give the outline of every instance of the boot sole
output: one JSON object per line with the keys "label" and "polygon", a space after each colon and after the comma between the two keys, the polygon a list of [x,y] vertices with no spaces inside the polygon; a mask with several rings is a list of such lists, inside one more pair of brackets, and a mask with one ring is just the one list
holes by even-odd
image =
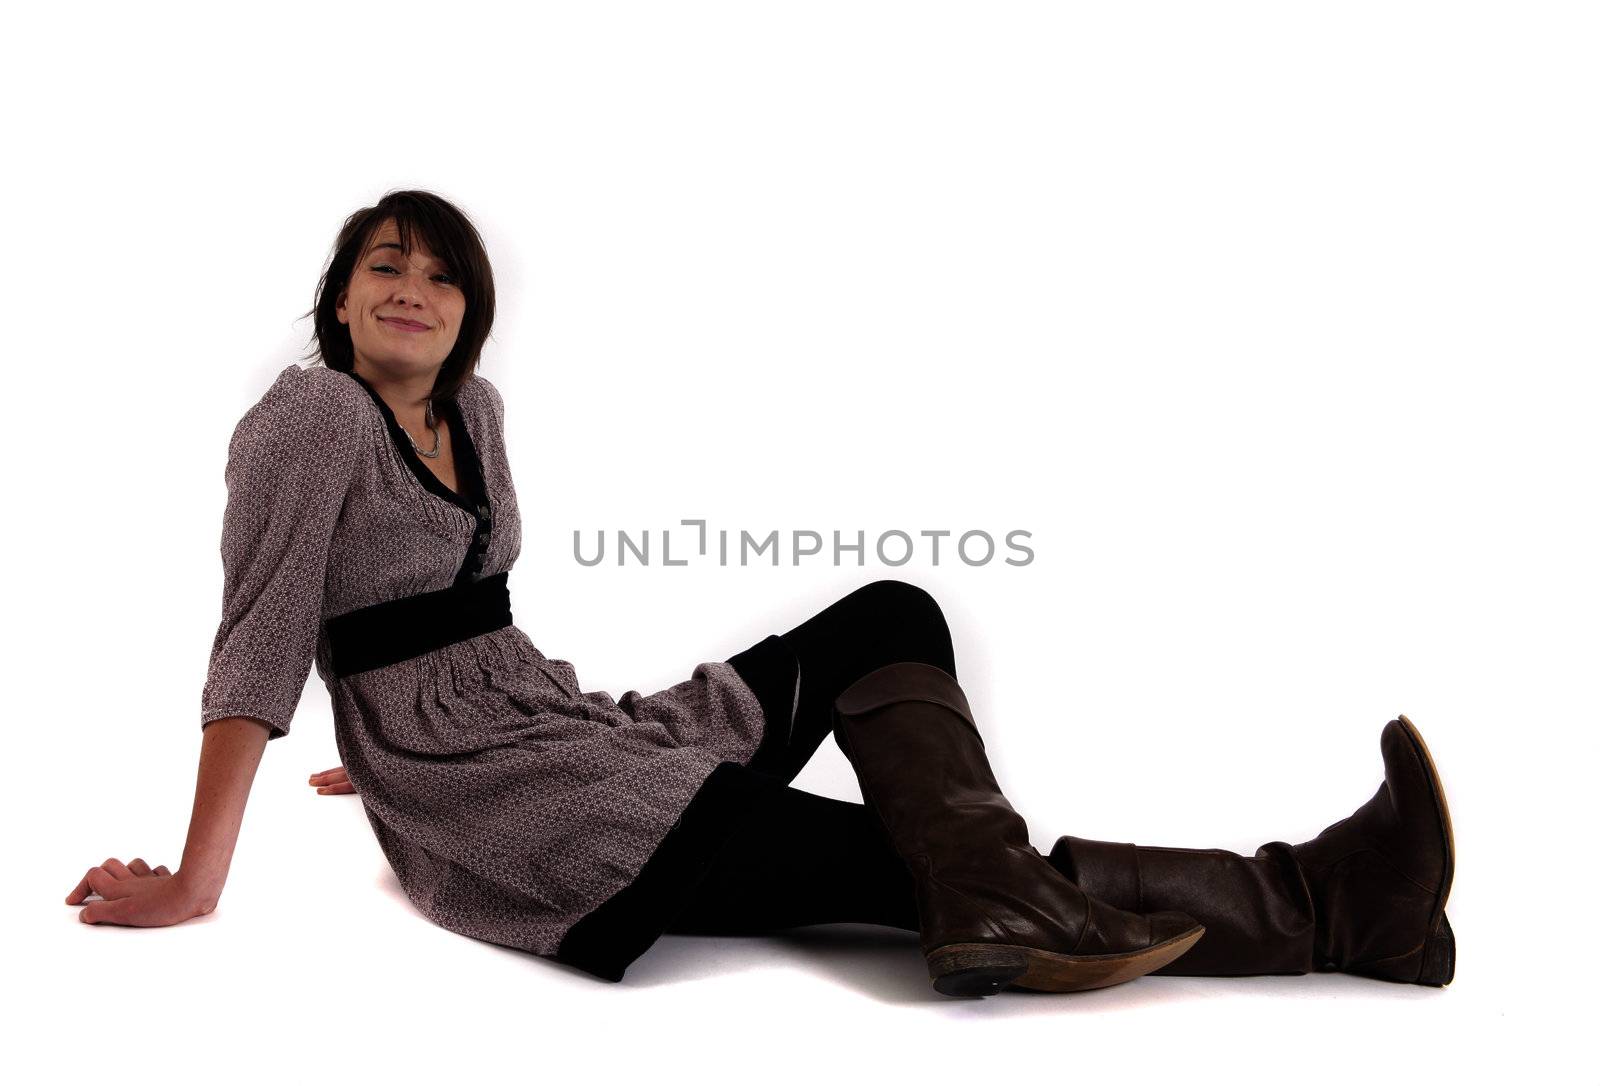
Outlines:
{"label": "boot sole", "polygon": [[1069,955],[1020,946],[997,944],[951,944],[935,950],[926,957],[935,991],[952,996],[987,996],[1008,987],[1047,992],[1069,992],[1107,987],[1136,979],[1182,956],[1204,935],[1205,927],[1196,925],[1192,930],[1150,947],[1126,954]]}
{"label": "boot sole", "polygon": [[1426,743],[1417,727],[1402,713],[1398,718],[1424,765],[1439,819],[1445,834],[1444,867],[1438,899],[1431,915],[1428,930],[1432,933],[1425,942],[1422,962],[1417,984],[1443,987],[1451,982],[1455,968],[1455,938],[1444,911],[1453,881],[1455,847],[1452,823],[1441,779]]}

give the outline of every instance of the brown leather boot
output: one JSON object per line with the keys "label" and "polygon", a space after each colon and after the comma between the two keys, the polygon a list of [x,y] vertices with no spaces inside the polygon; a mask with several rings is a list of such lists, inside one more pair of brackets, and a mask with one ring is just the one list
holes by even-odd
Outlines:
{"label": "brown leather boot", "polygon": [[1316,911],[1290,845],[1279,840],[1261,846],[1251,858],[1227,850],[1146,846],[1066,835],[1058,839],[1048,858],[1050,863],[1088,892],[1117,907],[1133,909],[1176,907],[1178,902],[1206,926],[1206,934],[1180,959],[1154,971],[1157,975],[1230,976],[1269,974],[1303,974],[1313,971]]}
{"label": "brown leather boot", "polygon": [[1222,849],[1164,848],[1063,836],[1052,850],[1049,861],[1091,895],[1130,910],[1181,909],[1203,922],[1207,933],[1189,953],[1154,972],[1161,975],[1218,976],[1338,971],[1395,981],[1443,987],[1454,978],[1455,940],[1444,910],[1454,872],[1453,832],[1442,785],[1428,749],[1414,725],[1403,714],[1386,725],[1380,739],[1386,779],[1369,802],[1310,841],[1293,846],[1279,840],[1262,845],[1251,859]]}
{"label": "brown leather boot", "polygon": [[935,990],[947,995],[982,996],[1010,986],[1045,991],[1071,991],[1104,987],[1131,980],[1179,957],[1199,940],[1205,929],[1184,913],[1167,910],[1139,916],[1095,901],[1053,868],[1030,844],[1026,824],[1000,792],[963,691],[952,676],[936,666],[903,661],[873,671],[847,688],[835,701],[834,738],[856,771],[864,797],[913,877],[922,945]]}

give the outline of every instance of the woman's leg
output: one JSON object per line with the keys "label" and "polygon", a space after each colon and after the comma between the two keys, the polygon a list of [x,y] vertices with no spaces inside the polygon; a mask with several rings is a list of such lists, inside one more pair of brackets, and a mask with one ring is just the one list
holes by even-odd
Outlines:
{"label": "woman's leg", "polygon": [[[867,806],[819,797],[775,782],[770,799],[741,814],[742,822],[666,931],[699,934],[758,934],[807,924],[859,921],[919,930],[913,881],[877,817]],[[925,591],[900,581],[880,581],[863,586],[781,636],[800,662],[799,700],[788,745],[774,744],[763,766],[786,783],[798,773],[833,727],[833,702],[849,684],[889,662],[929,662],[955,676],[950,634],[937,604]],[[1199,975],[1277,971],[1279,962],[1310,952],[1309,916],[1286,901],[1281,908],[1233,910],[1241,913],[1236,925],[1266,929],[1230,935],[1228,910],[1211,908],[1206,917],[1218,929],[1164,971],[1180,973],[1197,966]],[[1134,890],[1122,887],[1110,872],[1133,869],[1131,863],[1113,868],[1112,858],[1132,860],[1125,853],[1080,847],[1086,880],[1073,868],[1064,838],[1049,860],[1068,877],[1105,902],[1125,909],[1180,908],[1202,895],[1177,893],[1172,900],[1158,898],[1160,882],[1149,872],[1140,898],[1138,877],[1130,880]],[[1276,870],[1265,856],[1224,873],[1263,884],[1269,883]],[[1283,948],[1262,961],[1262,953],[1240,954],[1240,944]],[[1287,960],[1280,968],[1294,972],[1297,961]],[[1280,938],[1268,938],[1276,925],[1284,929]]]}
{"label": "woman's leg", "polygon": [[800,662],[799,700],[785,764],[771,770],[787,781],[797,775],[832,731],[832,704],[839,694],[857,679],[886,664],[909,661],[931,664],[958,678],[950,632],[941,609],[928,591],[904,581],[884,579],[861,586],[780,636]]}
{"label": "woman's leg", "polygon": [[888,663],[911,661],[931,663],[954,675],[953,646],[942,611],[929,593],[905,581],[879,580],[860,587],[780,636],[800,665],[799,699],[790,741],[766,771],[777,779],[769,798],[748,814],[666,931],[702,934],[755,934],[811,924],[860,921],[918,931],[913,885],[903,861],[891,847],[878,820],[864,804],[823,797],[788,786],[832,730],[832,705],[838,694],[860,677]]}
{"label": "woman's leg", "polygon": [[[1227,976],[1337,968],[1434,985],[1448,984],[1454,973],[1454,941],[1442,908],[1449,885],[1451,835],[1436,770],[1420,739],[1396,721],[1384,733],[1387,786],[1367,806],[1408,808],[1396,827],[1439,822],[1417,865],[1443,867],[1442,885],[1429,891],[1433,915],[1422,948],[1375,966],[1326,949],[1336,942],[1328,931],[1350,928],[1343,942],[1371,941],[1381,923],[1361,921],[1318,877],[1302,878],[1297,856],[1359,818],[1345,819],[1308,846],[1271,842],[1249,858],[1215,849],[1158,848],[1063,837],[1049,856],[1051,864],[1098,900],[1131,911],[1181,909],[1207,924],[1207,935],[1188,953],[1155,974]],[[918,931],[913,882],[874,814],[866,807],[783,787],[735,832],[669,931],[704,934],[753,934],[809,924],[863,921]],[[801,662],[800,696],[791,741],[775,773],[786,783],[800,771],[832,728],[833,699],[855,680],[885,664],[910,660],[933,664],[956,675],[949,631],[933,597],[908,583],[886,580],[861,587],[781,636]],[[1437,874],[1414,882],[1432,887],[1441,881]],[[1420,798],[1437,797],[1437,812]],[[1364,874],[1373,887],[1390,884]]]}
{"label": "woman's leg", "polygon": [[759,805],[734,832],[665,931],[671,934],[756,935],[799,926],[832,923],[874,923],[914,932],[919,930],[913,885],[904,863],[888,844],[866,806],[817,795],[775,782],[769,801]]}

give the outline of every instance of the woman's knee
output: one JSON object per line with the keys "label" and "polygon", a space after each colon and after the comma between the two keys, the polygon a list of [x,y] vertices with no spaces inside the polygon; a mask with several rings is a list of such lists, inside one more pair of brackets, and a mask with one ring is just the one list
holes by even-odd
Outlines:
{"label": "woman's knee", "polygon": [[948,633],[948,624],[938,603],[931,593],[917,585],[897,579],[886,578],[873,581],[855,591],[874,608],[895,614],[907,616]]}
{"label": "woman's knee", "polygon": [[844,670],[853,670],[873,661],[919,660],[937,665],[954,674],[953,648],[950,630],[941,609],[930,592],[907,582],[883,578],[859,587],[783,636],[803,656],[814,653],[842,661]]}
{"label": "woman's knee", "polygon": [[859,590],[863,605],[873,612],[877,627],[884,633],[893,656],[933,663],[954,674],[953,645],[947,621],[935,598],[925,589],[907,582],[894,579],[882,579],[870,583]]}

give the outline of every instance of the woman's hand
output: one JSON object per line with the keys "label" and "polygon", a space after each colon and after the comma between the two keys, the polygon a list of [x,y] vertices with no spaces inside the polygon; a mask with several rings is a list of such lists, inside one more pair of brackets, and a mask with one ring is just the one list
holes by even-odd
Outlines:
{"label": "woman's hand", "polygon": [[308,781],[310,785],[317,788],[318,794],[332,795],[353,794],[355,790],[344,767],[341,765],[331,769],[312,774]]}
{"label": "woman's hand", "polygon": [[[125,864],[113,857],[90,869],[66,899],[68,905],[83,905],[78,918],[83,923],[107,923],[131,926],[167,926],[214,911],[219,893],[191,884],[191,880],[172,874],[164,864],[153,869],[138,857]],[[91,893],[100,895],[103,900],[83,904]]]}

